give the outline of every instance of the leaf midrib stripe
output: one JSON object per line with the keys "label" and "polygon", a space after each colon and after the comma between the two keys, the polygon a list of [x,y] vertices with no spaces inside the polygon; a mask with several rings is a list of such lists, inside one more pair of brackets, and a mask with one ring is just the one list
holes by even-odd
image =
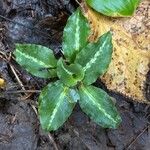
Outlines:
{"label": "leaf midrib stripe", "polygon": [[74,74],[67,69],[65,67],[62,61],[62,65],[61,65],[64,70],[70,75]]}
{"label": "leaf midrib stripe", "polygon": [[26,53],[23,53],[17,49],[16,48],[16,52],[28,59],[36,63],[41,65],[42,66],[46,68],[50,68],[54,66],[49,65],[51,64],[48,65],[44,63],[44,62],[39,60],[35,58],[25,54]]}
{"label": "leaf midrib stripe", "polygon": [[94,64],[97,59],[100,55],[102,51],[102,49],[105,45],[107,42],[107,38],[108,38],[107,36],[105,40],[102,45],[101,47],[100,45],[99,51],[96,52],[94,56],[85,66],[86,67],[83,67],[84,72],[85,71],[91,67],[92,65],[93,64]]}
{"label": "leaf midrib stripe", "polygon": [[64,99],[64,98],[67,88],[64,88],[62,92],[58,98],[59,100],[57,103],[56,107],[55,107],[50,120],[49,122],[48,129],[49,129],[54,119],[59,107],[61,104],[61,103]]}
{"label": "leaf midrib stripe", "polygon": [[107,113],[103,108],[102,108],[100,104],[95,102],[94,99],[96,98],[92,97],[94,96],[90,94],[90,91],[89,91],[84,88],[85,89],[83,89],[85,93],[89,98],[91,101],[92,103],[93,101],[93,104],[97,107],[98,105],[98,109],[106,116],[108,117],[106,118],[108,118],[114,122],[114,123],[118,123],[108,114]]}
{"label": "leaf midrib stripe", "polygon": [[80,31],[79,24],[79,14],[80,16],[79,11],[76,18],[75,27],[76,25],[75,38],[75,50],[77,50],[78,51],[80,46],[79,44],[80,38],[79,40],[80,35],[79,32],[80,34],[79,29]]}

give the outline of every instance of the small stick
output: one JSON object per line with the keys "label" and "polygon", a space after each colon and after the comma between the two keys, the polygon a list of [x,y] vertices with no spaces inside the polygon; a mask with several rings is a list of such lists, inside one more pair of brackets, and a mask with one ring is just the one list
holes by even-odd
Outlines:
{"label": "small stick", "polygon": [[141,133],[139,133],[133,141],[127,146],[126,150],[130,150],[129,149],[135,142],[143,133],[147,130],[149,126],[148,126],[144,128]]}
{"label": "small stick", "polygon": [[17,81],[24,91],[26,90],[23,85],[23,84],[19,78],[15,70],[11,64],[10,67],[17,80]]}
{"label": "small stick", "polygon": [[78,0],[74,0],[79,4],[80,6],[80,2]]}
{"label": "small stick", "polygon": [[[23,84],[19,78],[15,70],[11,64],[10,67],[16,78],[19,84],[24,91],[26,91],[26,90]],[[36,115],[38,115],[38,113],[34,105],[30,104]]]}
{"label": "small stick", "polygon": [[75,0],[79,6],[81,6],[82,9],[82,0],[81,3],[77,0]]}
{"label": "small stick", "polygon": [[16,91],[7,91],[4,93],[8,94],[12,94],[25,93],[40,93],[42,91],[38,90],[18,90]]}
{"label": "small stick", "polygon": [[59,150],[55,141],[54,140],[54,139],[50,133],[48,133],[48,136],[53,145],[55,149],[55,150]]}
{"label": "small stick", "polygon": [[38,116],[38,112],[35,106],[31,104],[30,104],[36,115]]}

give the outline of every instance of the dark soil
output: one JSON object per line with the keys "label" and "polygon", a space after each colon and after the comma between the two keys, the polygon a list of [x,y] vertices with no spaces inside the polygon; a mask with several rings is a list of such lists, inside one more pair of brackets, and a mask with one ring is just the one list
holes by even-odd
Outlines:
{"label": "dark soil", "polygon": [[[19,66],[17,64],[10,55],[14,48],[14,43],[34,43],[44,45],[53,49],[56,56],[60,56],[62,32],[68,17],[76,8],[77,4],[72,0],[1,0],[0,3],[0,76],[4,78],[7,82],[6,89],[0,90],[0,150],[54,150],[58,149],[67,150],[142,150],[150,150],[150,107],[145,104],[140,104],[115,93],[109,92],[116,100],[116,104],[122,116],[122,122],[120,126],[117,130],[103,129],[91,121],[81,110],[79,106],[76,106],[73,113],[67,122],[57,131],[50,134],[43,132],[40,126],[38,118],[32,106],[37,107],[37,101],[38,93],[27,93],[29,94],[13,92],[22,90],[21,84],[16,77],[15,72],[26,90],[39,90],[46,85],[49,81],[34,77],[29,74]],[[106,90],[101,83],[98,82],[95,84],[102,87]]]}

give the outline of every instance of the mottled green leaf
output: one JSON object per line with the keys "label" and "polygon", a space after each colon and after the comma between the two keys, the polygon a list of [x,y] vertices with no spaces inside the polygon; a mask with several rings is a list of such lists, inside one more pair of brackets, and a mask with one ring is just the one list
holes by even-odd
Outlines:
{"label": "mottled green leaf", "polygon": [[131,16],[134,12],[138,5],[140,1],[141,0],[86,0],[86,1],[92,8],[101,13],[108,16],[118,17],[127,16]]}
{"label": "mottled green leaf", "polygon": [[53,51],[50,49],[40,45],[30,44],[16,44],[16,49],[14,53],[14,54],[16,57],[16,61],[27,70],[27,71],[36,76],[44,78],[48,78],[55,77],[57,75],[56,71],[57,61],[54,56]]}
{"label": "mottled green leaf", "polygon": [[79,102],[81,109],[94,121],[98,124],[102,126],[102,127],[109,128],[117,128],[121,121],[121,118],[114,104],[111,99],[107,93],[100,89],[93,86],[81,86],[79,90],[80,99]]}
{"label": "mottled green leaf", "polygon": [[77,64],[66,65],[61,58],[58,62],[57,67],[57,74],[60,79],[65,85],[70,86],[74,86],[80,81],[84,78],[84,73],[83,69],[81,65]]}
{"label": "mottled green leaf", "polygon": [[70,89],[62,84],[60,81],[56,81],[58,82],[48,84],[42,91],[39,98],[39,106],[38,111],[39,109],[40,122],[43,129],[47,131],[52,131],[57,130],[60,126],[64,125],[63,124],[68,118],[72,112],[75,105],[76,98],[78,98],[78,97],[75,90],[71,89]]}
{"label": "mottled green leaf", "polygon": [[78,91],[76,88],[69,88],[69,92],[68,97],[70,97],[69,100],[70,104],[71,103],[77,102],[80,98]]}
{"label": "mottled green leaf", "polygon": [[69,18],[67,22],[65,29],[64,27],[63,38],[63,48],[64,54],[67,59],[67,60],[72,61],[75,59],[76,53],[80,51],[86,44],[87,46],[87,42],[90,29],[88,23],[88,22],[84,16],[82,14],[80,10],[81,9],[77,9]]}
{"label": "mottled green leaf", "polygon": [[83,68],[84,72],[85,70],[85,75],[83,81],[84,83],[89,85],[96,81],[97,78],[105,73],[108,67],[110,62],[111,62],[112,50],[112,36],[110,32],[108,32],[99,38],[99,40],[95,43],[90,43],[83,49],[82,49],[80,53],[79,52],[75,61],[75,63],[76,63],[80,64]]}

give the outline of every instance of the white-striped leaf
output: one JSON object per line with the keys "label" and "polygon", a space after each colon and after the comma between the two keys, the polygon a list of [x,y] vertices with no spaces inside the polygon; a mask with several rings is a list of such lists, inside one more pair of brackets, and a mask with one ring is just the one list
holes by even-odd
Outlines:
{"label": "white-striped leaf", "polygon": [[75,103],[79,97],[75,90],[74,89],[70,89],[62,84],[60,81],[56,81],[58,82],[48,84],[42,91],[39,98],[39,106],[38,111],[39,109],[40,122],[41,124],[43,129],[47,131],[53,131],[57,129],[61,126],[63,125],[63,124],[68,118],[72,112],[75,105]]}
{"label": "white-striped leaf", "polygon": [[85,71],[85,75],[83,81],[84,83],[89,85],[96,81],[97,78],[105,73],[111,61],[112,53],[112,36],[110,32],[108,32],[99,38],[99,40],[95,43],[90,43],[84,48],[78,54],[76,58],[75,63],[77,63],[81,65],[82,66],[84,71]]}
{"label": "white-striped leaf", "polygon": [[84,78],[84,72],[81,65],[77,64],[66,65],[63,61],[64,60],[60,59],[57,64],[57,74],[60,80],[66,85],[70,87],[71,86],[73,86],[78,85],[76,84]]}
{"label": "white-striped leaf", "polygon": [[93,86],[81,86],[79,90],[80,99],[79,102],[81,109],[94,121],[98,124],[102,126],[102,127],[109,128],[117,128],[121,121],[121,118],[114,104],[108,94],[102,90]]}
{"label": "white-striped leaf", "polygon": [[14,53],[14,54],[16,57],[16,61],[22,66],[30,73],[36,76],[44,78],[51,78],[56,76],[57,75],[56,71],[57,61],[54,56],[53,51],[50,49],[40,45],[30,44],[16,44],[16,49]]}
{"label": "white-striped leaf", "polygon": [[141,0],[86,0],[87,3],[93,8],[97,11],[105,15],[109,16],[118,17],[127,16],[131,16],[134,12],[138,5],[140,1]]}
{"label": "white-striped leaf", "polygon": [[87,45],[89,32],[90,30],[88,23],[88,22],[84,16],[82,14],[80,10],[81,9],[77,9],[69,18],[67,22],[65,29],[64,27],[63,38],[63,49],[65,57],[70,61],[73,61],[75,59],[76,53],[80,51],[83,47]]}

